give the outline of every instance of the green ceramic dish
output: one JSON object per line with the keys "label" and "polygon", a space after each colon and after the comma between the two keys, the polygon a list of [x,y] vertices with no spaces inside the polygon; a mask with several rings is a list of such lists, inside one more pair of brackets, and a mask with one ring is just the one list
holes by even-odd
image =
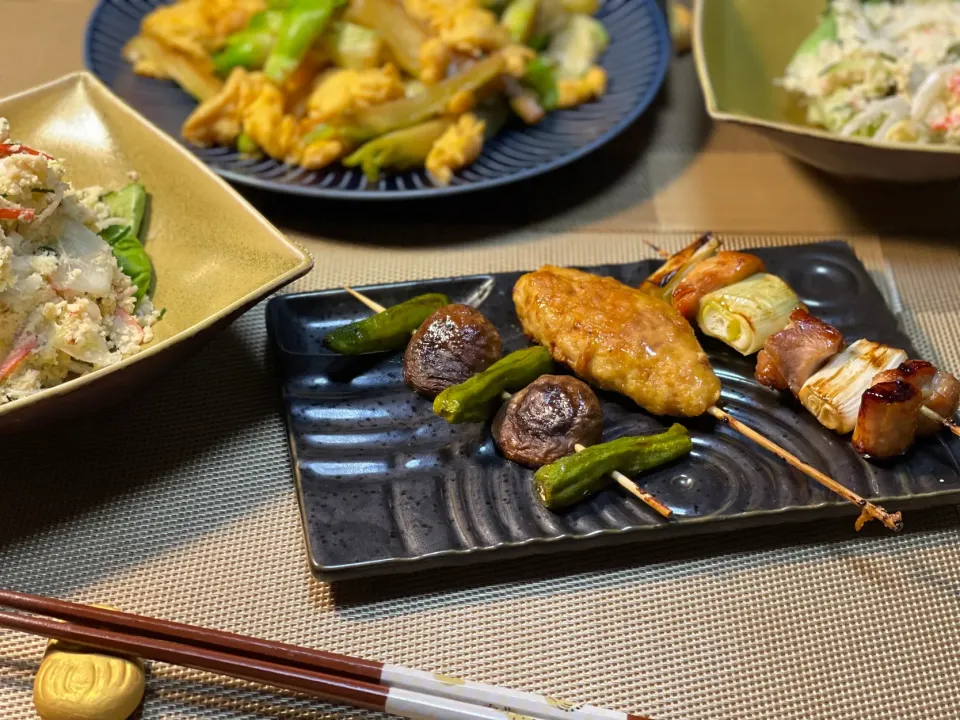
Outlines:
{"label": "green ceramic dish", "polygon": [[852,177],[913,182],[960,178],[960,147],[944,146],[887,144],[864,138],[841,137],[803,123],[803,115],[787,93],[772,82],[781,76],[797,47],[817,25],[818,15],[826,8],[827,0],[696,0],[694,24],[694,51],[698,74],[709,114],[715,121],[734,123],[750,127],[768,138],[787,154],[830,173]]}
{"label": "green ceramic dish", "polygon": [[156,339],[141,352],[121,362],[0,407],[0,432],[34,426],[81,414],[114,403],[177,363],[259,300],[309,271],[313,261],[262,217],[244,199],[173,140],[128,107],[89,73],[77,73],[27,92],[0,100],[0,116],[10,120],[16,139],[64,159],[67,179],[76,187],[96,185],[118,187],[130,182],[127,173],[136,169],[150,194],[145,244],[156,271],[155,305],[168,311],[155,328]]}

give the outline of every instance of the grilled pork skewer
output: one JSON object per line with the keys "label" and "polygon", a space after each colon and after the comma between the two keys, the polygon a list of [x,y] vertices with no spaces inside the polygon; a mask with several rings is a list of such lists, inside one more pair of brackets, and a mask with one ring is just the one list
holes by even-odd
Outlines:
{"label": "grilled pork skewer", "polygon": [[[844,351],[842,336],[836,329],[814,317],[800,306],[791,313],[786,328],[768,337],[757,357],[756,377],[763,384],[779,389],[789,389],[826,427],[845,433],[855,429],[862,395],[877,381],[870,382],[874,374],[894,367],[907,356],[903,351],[863,340]],[[924,430],[920,434],[933,434],[941,425],[960,437],[960,427],[947,418],[956,412],[960,397],[960,384],[948,373],[937,371],[937,392],[928,387],[921,389],[924,393],[916,428]],[[721,250],[711,257],[683,265],[677,272],[685,273],[684,277],[672,279],[677,289],[698,276],[698,267],[705,265],[715,284],[736,283],[740,276],[734,275],[731,263],[710,263],[725,253]],[[891,435],[900,435],[904,429],[892,427],[894,414],[887,414],[883,423],[870,422],[871,432],[862,431],[855,446],[861,453],[884,458],[898,443],[884,441],[875,434],[878,427],[889,427]],[[672,256],[650,242],[645,243],[674,265],[698,250],[704,254],[704,237]],[[882,397],[894,402],[894,395],[888,391],[872,395],[869,415],[878,412]],[[820,368],[824,368],[808,389],[802,388]],[[836,395],[843,408],[830,402],[830,394]],[[705,249],[714,251],[721,246],[718,240]],[[842,350],[847,354],[835,361],[831,360]],[[840,369],[844,363],[851,363],[846,369]],[[833,377],[836,372],[847,375]],[[673,291],[674,302],[678,290]]]}
{"label": "grilled pork skewer", "polygon": [[[654,510],[663,517],[668,518],[672,515],[672,510],[646,491],[641,488],[632,480],[618,471],[614,471],[610,475],[615,482]],[[348,286],[344,286],[345,291],[369,309],[376,313],[382,313],[386,308],[365,295],[354,290]],[[578,442],[574,447],[576,453],[582,452],[586,447]],[[504,399],[509,401],[512,396],[508,393],[504,393]]]}
{"label": "grilled pork skewer", "polygon": [[601,277],[573,269],[547,266],[519,278],[514,288],[514,303],[525,332],[591,384],[620,392],[654,414],[679,414],[694,416],[706,412],[762,446],[861,509],[857,529],[869,518],[875,518],[894,531],[902,528],[901,513],[888,513],[802,461],[715,406],[721,387],[689,324],[668,303],[607,277]]}

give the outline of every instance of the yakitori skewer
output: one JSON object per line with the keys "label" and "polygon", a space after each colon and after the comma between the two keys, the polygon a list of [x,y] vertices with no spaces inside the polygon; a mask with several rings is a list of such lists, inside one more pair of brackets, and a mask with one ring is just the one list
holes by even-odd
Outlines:
{"label": "yakitori skewer", "polygon": [[[919,412],[926,417],[934,422],[938,423],[955,435],[960,436],[960,427],[950,419],[939,414],[930,408],[925,406],[921,406]],[[644,240],[644,243],[653,250],[661,257],[670,260],[673,256],[667,251],[661,248],[649,240]],[[714,246],[714,250],[720,244],[718,240],[713,240]]]}
{"label": "yakitori skewer", "polygon": [[[551,350],[556,359],[573,367],[579,376],[599,386],[622,393],[653,414],[695,417],[706,412],[726,422],[731,428],[753,440],[763,436],[715,406],[721,385],[688,324],[661,300],[611,279],[569,268],[545,267],[521,277],[515,285],[513,300],[526,333]],[[864,499],[765,438],[763,446],[774,451],[781,459],[861,509],[861,519],[876,518],[893,531],[902,529],[901,513],[891,513]]]}
{"label": "yakitori skewer", "polygon": [[[649,493],[641,488],[632,480],[618,471],[614,471],[609,475],[619,485],[632,494],[663,517],[668,518],[672,515],[672,510]],[[384,312],[386,308],[370,298],[348,286],[344,286],[345,291],[373,312],[378,313]],[[575,447],[576,452],[581,452],[586,448],[578,443]],[[510,393],[503,393],[503,399],[508,401],[511,397]]]}

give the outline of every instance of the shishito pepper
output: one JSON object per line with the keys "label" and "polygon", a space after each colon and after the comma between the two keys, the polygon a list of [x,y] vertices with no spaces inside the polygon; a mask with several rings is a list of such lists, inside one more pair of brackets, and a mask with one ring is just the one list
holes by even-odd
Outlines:
{"label": "shishito pepper", "polygon": [[451,423],[470,422],[482,422],[492,415],[503,393],[517,391],[525,387],[542,375],[551,373],[553,366],[553,360],[548,350],[541,346],[532,346],[512,353],[462,383],[443,390],[434,400],[434,413]]}
{"label": "shishito pepper", "polygon": [[600,491],[613,482],[610,473],[618,471],[630,476],[668,462],[688,453],[692,448],[692,442],[685,427],[675,423],[668,431],[654,435],[625,437],[605,443],[589,447],[576,454],[565,457],[551,464],[543,466],[535,473],[533,481],[536,493],[547,508],[556,509],[572,505]]}
{"label": "shishito pepper", "polygon": [[396,350],[405,346],[410,339],[411,333],[417,329],[429,315],[442,306],[450,304],[449,297],[439,293],[431,293],[416,297],[364,319],[335,329],[324,338],[324,345],[334,351],[342,354],[353,355],[371,352]]}

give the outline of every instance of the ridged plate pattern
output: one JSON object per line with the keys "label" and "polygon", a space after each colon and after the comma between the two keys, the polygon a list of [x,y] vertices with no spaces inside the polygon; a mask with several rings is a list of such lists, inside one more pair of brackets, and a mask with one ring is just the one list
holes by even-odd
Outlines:
{"label": "ridged plate pattern", "polygon": [[[388,199],[442,195],[491,187],[535,176],[573,161],[611,140],[642,114],[656,94],[665,76],[671,47],[663,17],[654,0],[604,0],[598,15],[610,34],[610,45],[601,62],[609,76],[609,91],[601,100],[578,108],[555,112],[534,128],[511,124],[486,144],[478,161],[456,173],[449,187],[437,187],[423,170],[383,176],[376,186],[368,186],[360,170],[344,168],[338,164],[319,171],[310,171],[270,159],[244,159],[234,149],[188,147],[216,172],[232,181],[266,189],[309,196],[360,199]],[[171,82],[136,76],[120,55],[124,44],[137,33],[142,17],[164,2],[160,0],[101,0],[88,23],[85,45],[85,65],[129,104],[177,139],[183,122],[197,103]]]}
{"label": "ridged plate pattern", "polygon": [[[706,417],[682,421],[692,432],[695,448],[689,457],[639,477],[639,483],[675,511],[668,522],[616,486],[562,514],[546,510],[531,493],[532,472],[499,456],[486,424],[451,425],[432,415],[431,404],[403,385],[401,353],[347,359],[323,352],[321,339],[332,327],[364,317],[365,310],[341,290],[277,297],[269,305],[268,322],[277,356],[312,570],[324,577],[370,574],[435,565],[494,559],[513,553],[529,553],[818,518],[857,510],[751,442]],[[959,439],[945,433],[919,443],[907,457],[887,465],[869,464],[853,452],[848,439],[826,430],[798,404],[760,386],[753,378],[754,358],[743,358],[722,344],[704,339],[704,345],[723,384],[722,406],[799,457],[867,497],[884,500],[890,509],[954,502],[960,497]],[[845,243],[833,242],[754,251],[798,292],[811,311],[839,328],[849,340],[865,337],[913,351],[865,269]],[[364,289],[385,306],[427,291],[445,292],[455,301],[475,303],[500,330],[506,352],[526,346],[510,296],[519,272],[486,276],[409,283]],[[604,439],[657,431],[669,425],[616,394],[600,393],[605,419]],[[655,268],[655,261],[593,268],[635,286]]]}

